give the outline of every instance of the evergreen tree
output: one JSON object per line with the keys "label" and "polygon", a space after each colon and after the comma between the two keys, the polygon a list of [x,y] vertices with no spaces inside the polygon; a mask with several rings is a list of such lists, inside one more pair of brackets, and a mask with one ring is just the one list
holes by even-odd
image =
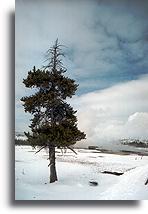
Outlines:
{"label": "evergreen tree", "polygon": [[31,133],[25,133],[28,139],[29,143],[33,146],[41,146],[40,150],[46,147],[49,149],[50,183],[57,181],[57,176],[55,162],[55,147],[65,148],[69,148],[73,150],[70,146],[83,139],[87,136],[77,128],[77,119],[75,115],[76,111],[66,102],[66,98],[70,98],[74,95],[76,90],[78,86],[75,81],[69,78],[64,76],[66,70],[63,66],[61,59],[64,55],[61,50],[61,44],[60,46],[57,39],[55,43],[47,52],[46,55],[47,65],[42,68],[44,69],[36,69],[34,66],[33,70],[28,72],[27,78],[23,80],[23,82],[27,88],[36,89],[36,93],[30,96],[26,97],[22,97],[23,104],[25,111],[31,113],[33,116],[30,127],[31,129]]}

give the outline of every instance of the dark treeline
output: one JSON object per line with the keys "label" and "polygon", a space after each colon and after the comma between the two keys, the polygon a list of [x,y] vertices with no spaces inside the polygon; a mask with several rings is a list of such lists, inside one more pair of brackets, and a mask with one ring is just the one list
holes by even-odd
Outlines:
{"label": "dark treeline", "polygon": [[30,145],[30,144],[27,140],[15,139],[15,145]]}

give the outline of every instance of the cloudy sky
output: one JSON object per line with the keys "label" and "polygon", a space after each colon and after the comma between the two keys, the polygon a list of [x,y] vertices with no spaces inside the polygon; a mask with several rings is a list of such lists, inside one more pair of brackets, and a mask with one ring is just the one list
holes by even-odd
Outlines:
{"label": "cloudy sky", "polygon": [[79,85],[76,95],[73,99],[68,101],[78,110],[78,125],[87,135],[87,139],[84,144],[99,144],[124,137],[148,138],[148,134],[148,38],[148,0],[138,0],[78,0],[16,0],[16,131],[24,131],[28,129],[30,115],[23,112],[23,108],[20,102],[20,98],[30,93],[22,84],[22,80],[26,77],[29,70],[34,66],[41,68],[44,63],[44,53],[54,42],[58,38],[61,44],[66,46],[63,50],[66,55],[64,62],[68,76],[75,79]]}

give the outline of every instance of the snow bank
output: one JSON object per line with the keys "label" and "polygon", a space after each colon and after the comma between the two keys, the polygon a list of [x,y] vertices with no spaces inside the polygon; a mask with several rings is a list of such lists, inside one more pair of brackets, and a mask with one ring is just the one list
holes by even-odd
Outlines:
{"label": "snow bank", "polygon": [[[18,200],[121,200],[137,200],[148,199],[148,185],[143,185],[148,177],[148,156],[126,155],[120,155],[100,153],[93,153],[93,151],[77,150],[78,156],[69,151],[63,157],[60,153],[56,153],[58,182],[50,184],[49,181],[49,169],[47,166],[49,161],[47,159],[48,154],[46,150],[43,150],[35,155],[35,151],[29,146],[16,146],[15,159],[15,199]],[[124,175],[118,176],[100,173],[105,170],[120,172],[124,172]],[[98,186],[90,186],[88,182],[92,180],[98,182]]]}
{"label": "snow bank", "polygon": [[148,165],[145,166],[137,167],[121,176],[121,178],[118,183],[114,185],[106,191],[101,194],[98,198],[100,200],[139,200],[144,200],[148,199],[148,185],[145,185],[145,183],[148,178]]}

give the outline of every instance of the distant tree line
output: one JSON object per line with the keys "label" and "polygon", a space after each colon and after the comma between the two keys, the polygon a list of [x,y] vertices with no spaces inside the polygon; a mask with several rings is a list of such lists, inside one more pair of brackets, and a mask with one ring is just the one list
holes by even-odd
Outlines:
{"label": "distant tree line", "polygon": [[122,139],[121,142],[123,145],[127,145],[131,146],[144,148],[148,148],[148,140],[144,140],[134,139],[128,140],[130,139]]}
{"label": "distant tree line", "polygon": [[15,139],[15,145],[30,145],[30,142],[29,144],[28,140]]}

